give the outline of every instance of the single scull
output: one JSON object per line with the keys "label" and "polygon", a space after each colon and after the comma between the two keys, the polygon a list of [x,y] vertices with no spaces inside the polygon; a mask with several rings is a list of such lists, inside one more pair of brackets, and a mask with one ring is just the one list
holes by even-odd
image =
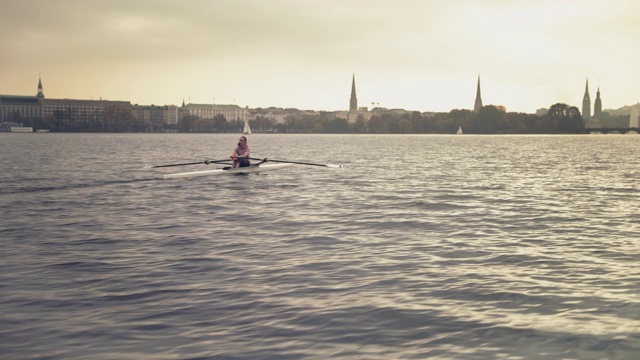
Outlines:
{"label": "single scull", "polygon": [[268,164],[252,165],[248,167],[232,168],[218,169],[198,171],[178,173],[166,174],[162,177],[165,179],[186,178],[194,177],[214,175],[231,174],[244,174],[275,170],[296,165],[292,163],[278,163],[276,164]]}

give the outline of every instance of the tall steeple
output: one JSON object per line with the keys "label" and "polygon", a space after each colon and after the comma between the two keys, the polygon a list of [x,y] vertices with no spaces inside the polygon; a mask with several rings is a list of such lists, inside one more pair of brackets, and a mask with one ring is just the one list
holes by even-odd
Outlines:
{"label": "tall steeple", "polygon": [[591,110],[590,97],[588,87],[588,77],[586,81],[585,93],[583,98],[582,111],[582,115],[583,119],[587,119],[591,118]]}
{"label": "tall steeple", "polygon": [[477,89],[476,97],[474,107],[474,112],[479,112],[479,111],[483,106],[481,97],[480,78],[478,74]]}
{"label": "tall steeple", "polygon": [[356,95],[355,78],[355,74],[353,74],[352,83],[349,111],[357,111],[357,100]]}
{"label": "tall steeple", "polygon": [[39,99],[43,99],[45,97],[43,92],[43,88],[41,80],[41,76],[39,76],[38,91],[37,96]]}
{"label": "tall steeple", "polygon": [[602,104],[600,96],[600,91],[598,86],[596,101],[595,99],[594,108],[594,117],[598,118],[601,115],[602,111]]}

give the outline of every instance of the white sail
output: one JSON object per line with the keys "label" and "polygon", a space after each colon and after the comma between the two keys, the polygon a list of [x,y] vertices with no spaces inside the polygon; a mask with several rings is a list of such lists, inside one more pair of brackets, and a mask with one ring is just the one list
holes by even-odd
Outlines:
{"label": "white sail", "polygon": [[243,133],[246,134],[250,134],[252,133],[249,125],[248,120],[246,120],[244,124],[244,126]]}
{"label": "white sail", "polygon": [[456,134],[463,134],[463,132],[461,126],[459,126],[459,129],[458,129]]}

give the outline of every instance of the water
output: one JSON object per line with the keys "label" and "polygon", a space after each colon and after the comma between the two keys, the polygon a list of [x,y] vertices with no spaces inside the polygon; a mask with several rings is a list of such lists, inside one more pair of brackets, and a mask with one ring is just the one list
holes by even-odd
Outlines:
{"label": "water", "polygon": [[640,138],[632,135],[580,136],[384,136],[255,134],[249,137],[253,156],[345,165],[344,169],[302,166],[259,174],[160,180],[163,173],[202,169],[206,165],[181,168],[148,169],[144,166],[224,158],[230,154],[239,135],[51,134],[0,134],[0,310],[0,353],[3,359],[425,359],[636,359],[640,357]]}

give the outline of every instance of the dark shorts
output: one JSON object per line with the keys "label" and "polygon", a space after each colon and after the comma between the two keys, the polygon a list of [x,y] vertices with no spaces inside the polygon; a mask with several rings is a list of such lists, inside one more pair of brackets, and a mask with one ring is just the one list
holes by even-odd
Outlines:
{"label": "dark shorts", "polygon": [[239,159],[238,161],[239,167],[249,167],[250,165],[250,160],[246,159]]}

